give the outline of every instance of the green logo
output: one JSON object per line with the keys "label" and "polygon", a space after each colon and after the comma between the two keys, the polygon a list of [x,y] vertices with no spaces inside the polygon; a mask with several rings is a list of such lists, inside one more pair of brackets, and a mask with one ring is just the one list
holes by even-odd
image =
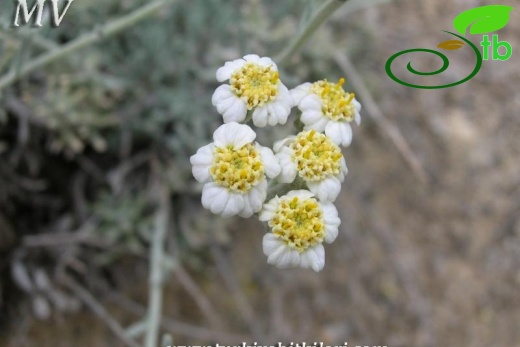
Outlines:
{"label": "green logo", "polygon": [[[504,61],[509,59],[512,55],[513,50],[511,44],[505,41],[500,41],[497,34],[493,35],[491,41],[488,35],[484,35],[481,44],[483,48],[483,55],[480,51],[479,48],[470,41],[464,37],[469,29],[469,34],[473,35],[486,34],[499,30],[506,26],[510,18],[510,13],[514,8],[510,6],[500,5],[488,5],[468,10],[461,13],[454,19],[453,23],[454,29],[462,35],[448,31],[444,31],[456,38],[440,43],[437,48],[450,51],[459,49],[467,45],[471,47],[476,57],[475,69],[465,78],[459,81],[445,85],[435,86],[431,86],[417,85],[406,82],[397,77],[392,71],[392,63],[400,56],[410,53],[419,52],[433,54],[442,59],[443,65],[437,71],[425,72],[419,71],[413,68],[411,62],[408,63],[407,70],[413,74],[423,76],[430,76],[439,74],[447,70],[449,66],[449,58],[444,54],[435,50],[423,48],[418,48],[406,50],[397,53],[390,57],[386,63],[386,71],[389,77],[398,83],[409,87],[423,89],[441,89],[455,86],[466,82],[478,74],[482,66],[484,60],[490,60],[489,48],[492,47],[492,59]],[[505,48],[505,53],[500,52],[500,48]]]}

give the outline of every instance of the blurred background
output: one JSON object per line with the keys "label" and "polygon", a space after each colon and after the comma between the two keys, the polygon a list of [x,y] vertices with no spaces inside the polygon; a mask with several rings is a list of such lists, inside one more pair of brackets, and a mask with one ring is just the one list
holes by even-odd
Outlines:
{"label": "blurred background", "polygon": [[[24,74],[22,69],[39,57],[147,4],[140,0],[110,1],[74,1],[58,29],[45,22],[41,28],[11,27],[13,6],[4,4],[0,16],[0,73],[20,76],[0,89],[0,347],[140,346],[149,296],[150,248],[153,232],[167,213],[161,334],[170,333],[175,344],[214,344],[314,342],[398,346],[520,346],[520,117],[519,10],[513,11],[508,26],[498,33],[514,47],[510,61],[486,61],[477,77],[460,86],[438,90],[419,90],[398,85],[385,74],[385,62],[392,54],[408,48],[432,48],[450,37],[441,30],[452,30],[452,20],[459,12],[488,3],[481,1],[349,0],[307,42],[280,67],[282,81],[290,88],[310,80],[347,78],[346,89],[354,91],[363,104],[361,127],[355,127],[353,144],[343,151],[350,170],[336,204],[342,220],[338,239],[326,248],[326,266],[321,273],[298,269],[282,271],[268,265],[260,247],[265,227],[255,219],[223,219],[204,210],[200,202],[201,186],[192,178],[189,156],[208,142],[222,120],[211,104],[211,95],[216,87],[215,72],[224,62],[252,53],[275,58],[322,4],[321,0],[204,0],[176,1],[116,35],[71,53]],[[468,47],[450,54],[450,70],[432,80],[446,83],[472,70],[475,61]],[[267,147],[291,131],[291,125],[261,130],[259,140]],[[439,60],[417,59],[417,68],[439,67]],[[406,62],[395,67],[398,73],[405,71]],[[165,206],[160,194],[170,192]],[[515,6],[514,0],[500,3]]]}

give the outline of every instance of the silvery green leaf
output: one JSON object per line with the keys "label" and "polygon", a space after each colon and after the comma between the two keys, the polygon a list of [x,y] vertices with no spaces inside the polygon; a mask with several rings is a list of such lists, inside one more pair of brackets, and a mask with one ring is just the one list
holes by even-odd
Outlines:
{"label": "silvery green leaf", "polygon": [[49,318],[51,314],[51,308],[49,302],[43,297],[39,295],[38,295],[33,298],[32,303],[33,312],[37,318],[44,320]]}
{"label": "silvery green leaf", "polygon": [[33,289],[33,283],[24,264],[19,261],[15,261],[11,268],[12,277],[16,284],[23,290],[30,293]]}

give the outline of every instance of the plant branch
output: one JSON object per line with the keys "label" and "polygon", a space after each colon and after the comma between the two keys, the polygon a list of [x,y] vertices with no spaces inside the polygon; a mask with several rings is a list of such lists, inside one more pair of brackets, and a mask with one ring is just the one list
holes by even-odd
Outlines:
{"label": "plant branch", "polygon": [[132,26],[156,13],[165,5],[175,0],[158,0],[144,6],[125,16],[115,20],[101,27],[93,29],[92,31],[83,35],[67,44],[58,47],[30,61],[19,69],[17,72],[13,71],[6,74],[0,80],[0,90],[8,86],[27,74],[39,68],[88,46],[99,42],[122,31],[127,28]]}
{"label": "plant branch", "polygon": [[212,256],[219,272],[230,294],[234,297],[237,308],[248,326],[253,338],[257,341],[266,335],[263,332],[258,320],[255,316],[254,310],[246,295],[243,291],[230,265],[226,256],[217,244],[212,244],[210,248]]}
{"label": "plant branch", "polygon": [[155,223],[154,230],[150,252],[150,269],[149,286],[150,290],[149,294],[147,320],[147,329],[145,343],[145,347],[156,347],[158,342],[159,329],[161,324],[162,310],[164,267],[164,246],[168,224],[168,219],[170,207],[170,196],[169,191],[164,184],[161,192],[160,205],[155,218]]}
{"label": "plant branch", "polygon": [[218,329],[222,328],[223,321],[219,314],[218,314],[211,301],[204,293],[194,280],[182,265],[179,264],[174,271],[174,275],[177,281],[183,286],[186,291],[193,299],[199,308],[201,312],[214,329]]}
{"label": "plant branch", "polygon": [[128,336],[125,331],[114,317],[112,317],[102,304],[98,302],[92,294],[86,289],[69,276],[65,275],[61,278],[61,282],[69,289],[102,320],[106,323],[110,330],[128,347],[140,347],[133,339]]}
{"label": "plant branch", "polygon": [[[193,339],[218,341],[226,344],[231,345],[237,341],[247,341],[252,340],[251,336],[210,329],[179,321],[167,316],[163,316],[160,324],[163,329],[175,334]],[[135,315],[141,317],[146,313],[146,308],[143,306],[118,293],[113,292],[108,294],[112,302],[125,311]]]}
{"label": "plant branch", "polygon": [[395,146],[399,153],[403,158],[419,181],[423,184],[428,184],[428,177],[423,166],[401,133],[398,127],[396,126],[387,118],[373,98],[371,93],[363,80],[356,70],[348,57],[344,54],[337,52],[333,57],[340,69],[348,76],[350,81],[359,95],[367,111],[367,115],[372,118],[388,137]]}
{"label": "plant branch", "polygon": [[327,0],[312,16],[309,21],[301,31],[279,55],[275,61],[280,65],[286,64],[291,56],[305,43],[327,18],[348,1],[349,0]]}

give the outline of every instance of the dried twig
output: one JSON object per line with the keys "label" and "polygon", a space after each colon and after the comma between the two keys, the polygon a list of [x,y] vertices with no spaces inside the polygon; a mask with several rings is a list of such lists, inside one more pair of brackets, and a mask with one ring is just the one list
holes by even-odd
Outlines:
{"label": "dried twig", "polygon": [[62,58],[69,54],[96,43],[108,37],[116,34],[129,27],[130,27],[156,13],[165,5],[172,2],[174,0],[158,0],[151,3],[147,4],[131,13],[119,19],[113,21],[100,28],[96,28],[92,31],[65,45],[56,48],[49,52],[45,53],[21,67],[18,72],[14,71],[7,74],[0,79],[0,90],[11,84],[23,76],[37,69]]}
{"label": "dried twig", "polygon": [[202,313],[206,318],[213,328],[217,329],[221,329],[223,326],[223,321],[211,302],[196,283],[191,277],[187,271],[178,263],[174,271],[174,275],[179,283],[183,286],[187,293],[192,297]]}
{"label": "dried twig", "polygon": [[211,245],[211,253],[215,261],[218,270],[223,279],[226,286],[230,293],[234,298],[240,313],[246,322],[253,337],[258,341],[264,336],[261,328],[258,323],[258,319],[247,297],[241,288],[230,266],[226,257],[223,253],[221,248],[216,245]]}
{"label": "dried twig", "polygon": [[[175,319],[163,315],[161,321],[162,328],[171,333],[192,338],[217,341],[229,344],[235,343],[238,341],[247,341],[251,340],[249,336],[236,334],[213,330],[187,323],[181,322]],[[110,293],[109,295],[113,302],[123,309],[140,317],[145,315],[146,311],[145,307],[131,300],[116,293]]]}
{"label": "dried twig", "polygon": [[63,275],[60,282],[69,289],[102,320],[106,323],[109,328],[126,346],[133,347],[140,347],[139,344],[128,336],[122,326],[118,323],[116,319],[112,317],[106,309],[97,301],[93,295],[88,292],[84,287],[68,276]]}
{"label": "dried twig", "polygon": [[426,184],[428,180],[425,170],[410,146],[404,138],[399,130],[384,114],[373,98],[371,93],[361,77],[357,72],[350,60],[346,55],[338,52],[334,55],[334,59],[339,67],[348,77],[350,81],[359,95],[368,114],[387,135],[405,161],[410,167],[412,171],[422,184]]}
{"label": "dried twig", "polygon": [[[358,186],[354,187],[352,193],[362,201],[361,206],[354,206],[350,218],[344,218],[350,221],[355,220],[354,216],[358,216],[368,223],[368,227],[384,251],[384,253],[388,258],[387,265],[392,269],[397,281],[402,287],[410,302],[411,314],[415,316],[419,322],[422,345],[430,347],[435,345],[435,337],[431,320],[430,305],[428,298],[424,296],[416,280],[414,268],[408,265],[416,262],[405,262],[406,253],[398,241],[397,234],[375,204],[361,198],[366,192]],[[360,277],[354,277],[348,284],[350,292],[354,301],[371,313],[377,312],[378,307],[366,294],[366,289],[361,283]],[[368,250],[362,239],[361,233],[349,232],[348,225],[342,224],[341,229],[347,239],[348,254],[353,253],[355,258],[362,259],[366,257]],[[363,335],[370,336],[372,332],[370,327],[362,319],[353,321]],[[341,205],[346,203],[344,196],[337,202]],[[372,271],[371,269],[360,266],[359,270]],[[359,276],[357,271],[353,271],[353,276]]]}
{"label": "dried twig", "polygon": [[283,286],[279,286],[280,289],[271,290],[270,295],[269,305],[270,309],[270,341],[277,341],[288,336],[290,332],[288,328],[285,323],[284,310],[284,302],[283,297],[285,293],[283,293]]}
{"label": "dried twig", "polygon": [[93,237],[93,232],[97,226],[97,224],[91,220],[87,220],[78,230],[71,232],[60,232],[46,233],[35,235],[27,235],[22,238],[22,247],[25,248],[48,247],[61,247],[73,244],[84,244],[104,248],[109,246],[108,242],[100,238]]}
{"label": "dried twig", "polygon": [[5,165],[0,165],[0,175],[3,176],[8,180],[14,185],[24,190],[32,192],[39,192],[45,190],[47,187],[47,182],[43,180],[39,179],[34,179],[32,178],[19,176],[11,166],[3,164]]}
{"label": "dried twig", "polygon": [[325,20],[331,16],[335,11],[349,0],[328,0],[313,14],[309,21],[301,31],[277,57],[276,60],[280,65],[287,63],[290,57],[306,42]]}
{"label": "dried twig", "polygon": [[149,295],[147,319],[148,324],[145,342],[145,347],[156,347],[158,342],[159,331],[162,314],[163,285],[164,269],[164,247],[168,224],[170,209],[170,195],[169,190],[166,185],[162,185],[159,210],[156,215],[152,244],[150,248],[150,266],[149,289]]}
{"label": "dried twig", "polygon": [[[372,225],[372,229],[378,237],[389,258],[391,264],[398,279],[402,285],[409,298],[411,306],[419,322],[424,345],[430,347],[435,346],[435,338],[433,333],[429,303],[422,293],[413,274],[408,267],[404,265],[401,259],[403,251],[400,248],[387,223],[383,221],[380,213],[372,212],[370,219]],[[374,207],[369,210],[374,211]]]}
{"label": "dried twig", "polygon": [[111,189],[115,194],[119,194],[123,190],[124,183],[126,176],[130,174],[134,170],[140,166],[146,164],[152,157],[151,152],[147,151],[143,151],[136,154],[132,157],[122,162],[120,165],[109,172],[106,177]]}

